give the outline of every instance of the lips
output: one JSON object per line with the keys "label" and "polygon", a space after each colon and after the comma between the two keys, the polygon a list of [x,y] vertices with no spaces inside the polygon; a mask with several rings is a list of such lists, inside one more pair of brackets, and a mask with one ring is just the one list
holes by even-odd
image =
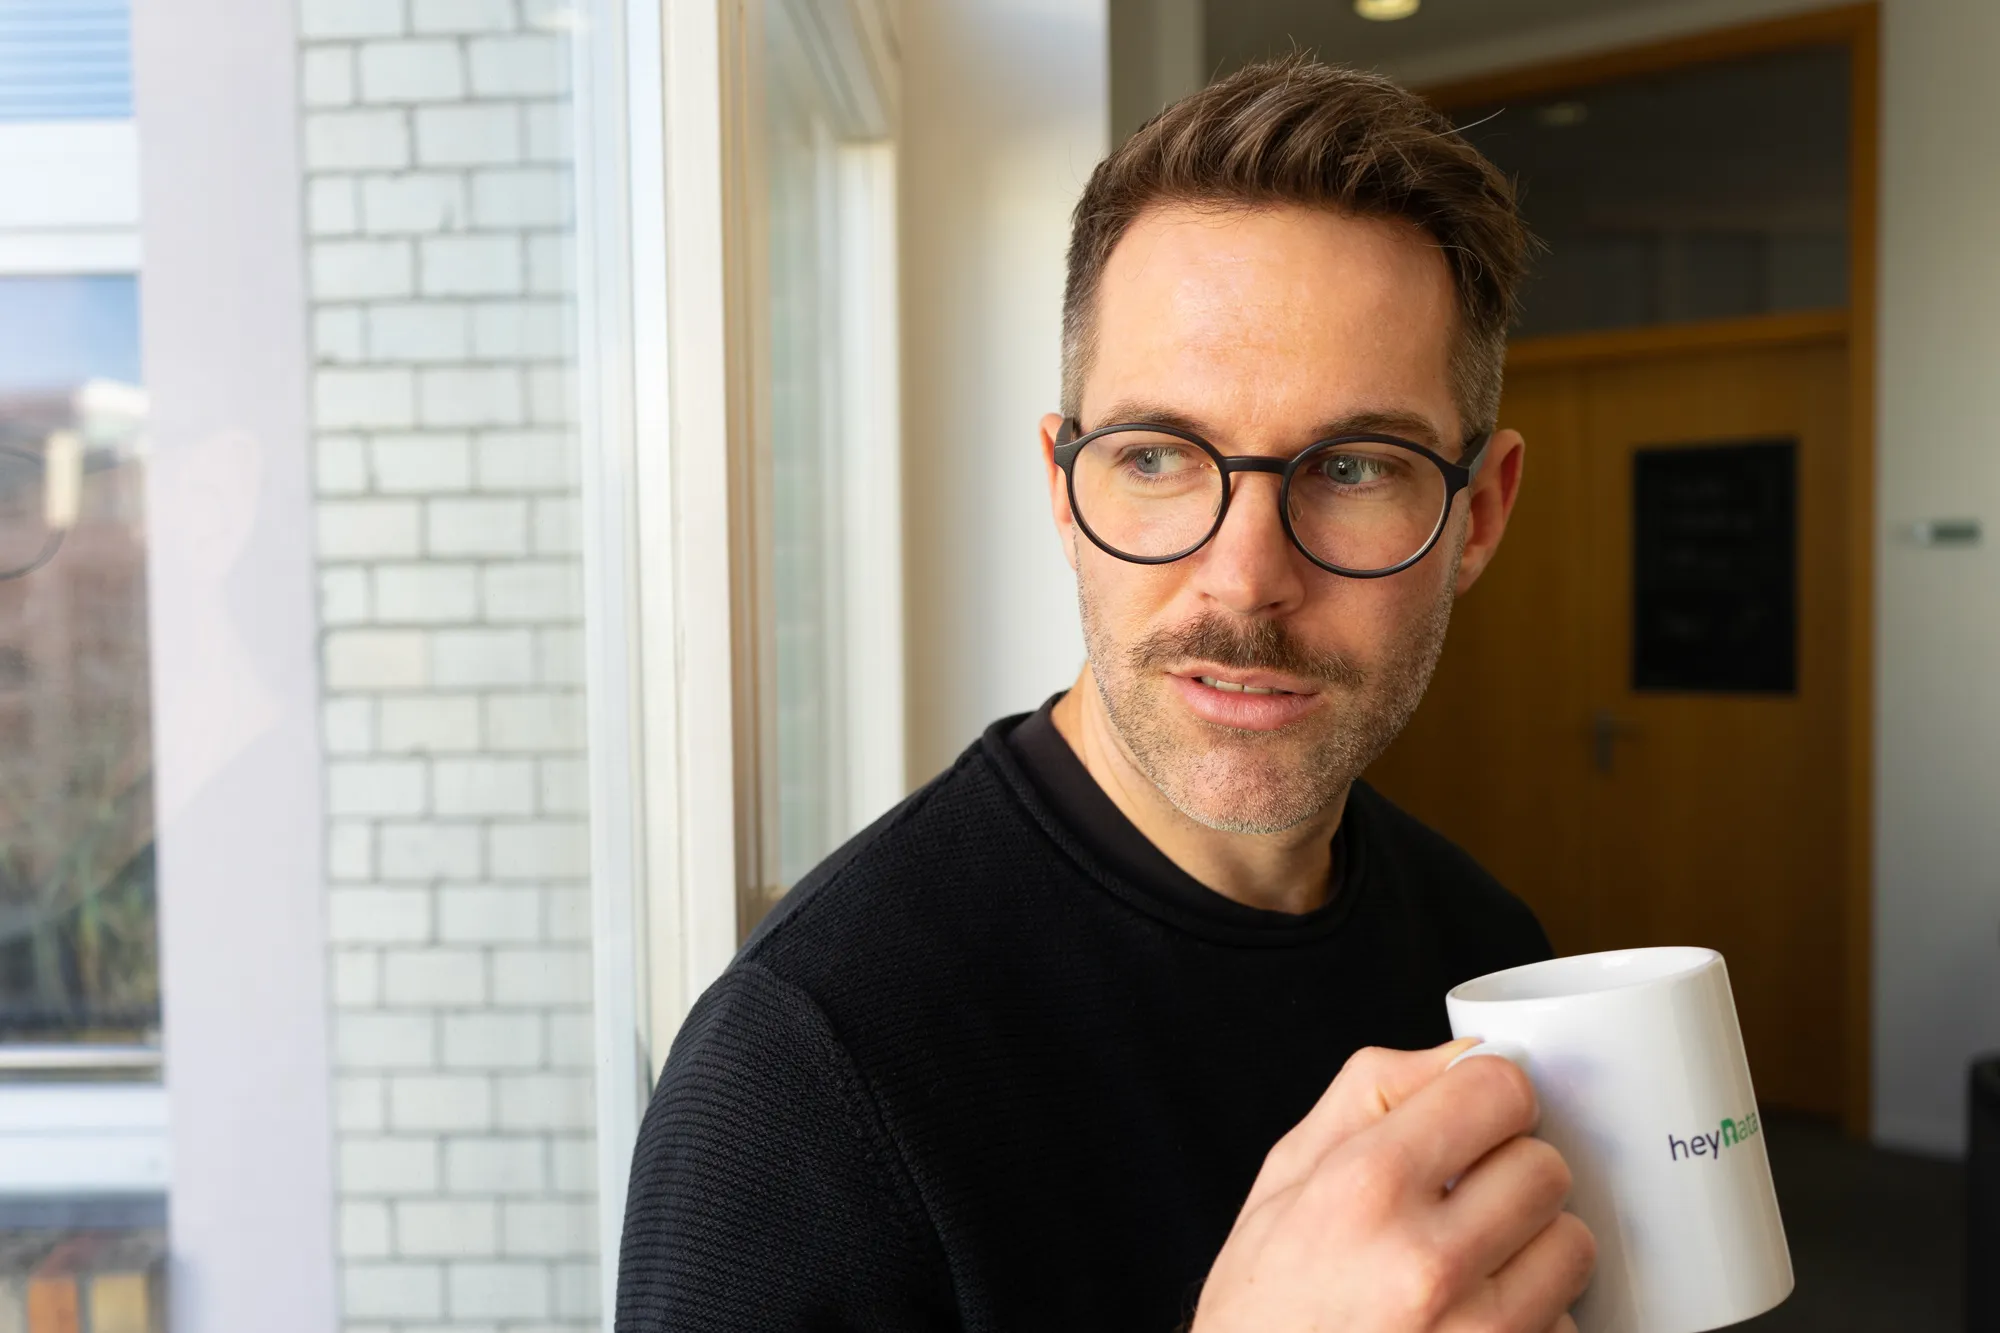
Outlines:
{"label": "lips", "polygon": [[1222,668],[1197,669],[1184,673],[1172,673],[1169,678],[1184,703],[1197,718],[1211,724],[1244,731],[1269,731],[1288,726],[1320,706],[1322,695],[1305,682],[1264,672],[1247,672]]}

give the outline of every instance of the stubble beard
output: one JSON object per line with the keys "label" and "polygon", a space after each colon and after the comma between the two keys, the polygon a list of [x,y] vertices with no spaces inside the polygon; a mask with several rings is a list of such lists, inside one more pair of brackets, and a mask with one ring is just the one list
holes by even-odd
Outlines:
{"label": "stubble beard", "polygon": [[[1451,568],[1432,604],[1410,620],[1376,665],[1365,671],[1341,658],[1304,647],[1281,623],[1209,616],[1120,646],[1104,624],[1087,578],[1078,570],[1079,606],[1091,673],[1117,738],[1139,770],[1181,815],[1219,832],[1277,834],[1313,818],[1342,796],[1406,726],[1425,693],[1445,641],[1463,539],[1448,548]],[[1180,702],[1164,698],[1163,667],[1198,658],[1224,666],[1278,671],[1319,681],[1327,702],[1297,723],[1267,733],[1227,728],[1188,717]]]}

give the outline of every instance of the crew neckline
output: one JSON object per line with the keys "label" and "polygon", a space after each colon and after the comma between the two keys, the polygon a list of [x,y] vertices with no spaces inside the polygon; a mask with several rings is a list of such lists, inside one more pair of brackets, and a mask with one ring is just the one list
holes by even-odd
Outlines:
{"label": "crew neckline", "polygon": [[1166,856],[1116,806],[1055,727],[1050,710],[1064,695],[1058,692],[1033,713],[1011,715],[992,724],[982,738],[982,750],[1034,820],[1099,885],[1130,906],[1179,929],[1225,944],[1279,946],[1318,941],[1336,932],[1350,917],[1365,885],[1365,822],[1355,784],[1334,837],[1329,901],[1303,914],[1241,904],[1205,885]]}

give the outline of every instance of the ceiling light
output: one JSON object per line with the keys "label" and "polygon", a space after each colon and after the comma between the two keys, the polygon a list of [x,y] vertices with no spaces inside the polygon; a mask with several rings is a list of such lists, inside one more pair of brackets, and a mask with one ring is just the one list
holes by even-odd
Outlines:
{"label": "ceiling light", "polygon": [[1379,21],[1390,21],[1404,19],[1416,13],[1422,0],[1354,0],[1354,9],[1357,15],[1363,19]]}

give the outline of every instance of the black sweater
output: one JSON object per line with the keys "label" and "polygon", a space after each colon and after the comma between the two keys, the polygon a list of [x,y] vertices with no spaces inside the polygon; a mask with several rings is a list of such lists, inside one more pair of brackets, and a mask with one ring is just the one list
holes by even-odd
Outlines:
{"label": "black sweater", "polygon": [[1550,955],[1535,917],[1462,852],[1359,783],[1345,808],[1330,902],[1301,916],[1249,908],[1203,888],[1145,841],[1094,783],[1050,723],[1044,710],[996,724],[951,768],[831,856],[782,901],[693,1008],[674,1042],[635,1148],[616,1312],[620,1333],[748,1330],[1172,1332],[1187,1318],[1268,1148],[1306,1113],[1352,1052],[1365,1044],[1418,1049],[1449,1039],[1443,996],[1459,980]]}

